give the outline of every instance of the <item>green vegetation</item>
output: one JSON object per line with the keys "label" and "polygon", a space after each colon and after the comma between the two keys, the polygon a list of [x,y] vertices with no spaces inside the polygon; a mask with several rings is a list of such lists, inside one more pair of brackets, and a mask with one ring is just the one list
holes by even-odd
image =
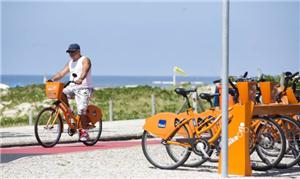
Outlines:
{"label": "green vegetation", "polygon": [[[165,89],[156,87],[144,86],[138,86],[140,87],[128,88],[107,88],[95,90],[90,103],[99,106],[104,111],[104,120],[108,120],[109,116],[108,112],[109,104],[109,100],[112,99],[113,103],[113,116],[114,120],[139,119],[151,116],[151,95],[154,94],[156,99],[156,112],[176,112],[181,107],[184,102],[183,98],[179,96],[175,93],[173,88],[167,88]],[[18,87],[0,91],[1,96],[0,111],[1,115],[0,122],[1,127],[5,126],[26,125],[28,124],[28,116],[32,108],[33,119],[43,107],[50,106],[54,100],[50,100],[45,96],[44,85],[30,85],[32,86]],[[73,99],[70,103],[76,113],[76,105]]]}
{"label": "green vegetation", "polygon": [[156,106],[157,112],[168,111],[174,112],[184,103],[181,97],[175,94],[173,90],[169,89],[154,88],[147,86],[141,86],[143,87],[129,88],[108,88],[104,89],[96,90],[92,99],[90,102],[102,108],[104,112],[104,119],[108,119],[108,108],[109,100],[112,99],[113,101],[113,105],[114,119],[118,120],[127,119],[132,119],[145,118],[151,116],[151,94],[154,94],[156,99]]}
{"label": "green vegetation", "polygon": [[267,81],[275,82],[276,83],[280,83],[280,77],[281,79],[280,75],[273,76],[271,75],[263,75],[263,78]]}
{"label": "green vegetation", "polygon": [[[264,79],[267,81],[275,82],[276,83],[280,83],[280,75],[274,76],[268,75],[264,75]],[[300,83],[297,83],[296,86],[297,89],[300,89]],[[291,80],[289,83],[289,86],[293,85],[292,84]]]}
{"label": "green vegetation", "polygon": [[[108,110],[109,106],[109,100],[113,100],[113,119],[116,120],[138,119],[150,117],[152,109],[151,94],[155,95],[156,101],[156,112],[175,112],[180,109],[184,102],[183,98],[174,93],[174,87],[164,88],[145,86],[139,86],[132,88],[107,88],[95,90],[90,103],[96,105],[102,109],[104,115],[102,120],[108,120],[109,116]],[[28,123],[29,114],[32,112],[33,120],[37,113],[45,107],[51,106],[54,100],[46,99],[44,85],[32,85],[30,86],[11,88],[7,90],[0,90],[0,95],[1,99],[0,104],[0,127],[23,125],[27,125]],[[281,77],[266,75],[263,77],[267,80],[279,83]],[[207,92],[211,91],[208,86],[203,86],[198,88],[198,92]],[[74,100],[70,100],[70,104],[76,113],[76,105]],[[207,108],[209,104],[205,103],[204,107]],[[300,89],[300,83],[296,88]],[[184,87],[189,89],[189,85]]]}

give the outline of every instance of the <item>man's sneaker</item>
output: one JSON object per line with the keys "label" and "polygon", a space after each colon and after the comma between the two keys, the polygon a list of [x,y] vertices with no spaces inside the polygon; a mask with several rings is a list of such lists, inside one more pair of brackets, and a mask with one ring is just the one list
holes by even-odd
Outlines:
{"label": "man's sneaker", "polygon": [[88,140],[89,135],[88,134],[85,130],[81,130],[79,133],[79,138],[80,136],[79,140],[83,142]]}

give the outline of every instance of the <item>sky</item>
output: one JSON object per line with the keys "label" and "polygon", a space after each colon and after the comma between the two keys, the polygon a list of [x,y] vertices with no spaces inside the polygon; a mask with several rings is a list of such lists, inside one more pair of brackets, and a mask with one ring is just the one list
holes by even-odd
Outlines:
{"label": "sky", "polygon": [[[52,74],[60,70],[68,62],[69,58],[65,51],[70,43],[80,43],[82,54],[90,58],[92,62],[92,75],[139,76],[163,76],[172,75],[172,69],[174,65],[179,66],[191,76],[218,76],[221,72],[222,46],[222,5],[221,0],[209,1],[128,1],[121,1],[29,1],[1,1],[1,74],[39,75]],[[256,76],[258,68],[266,74],[278,74],[284,71],[300,71],[300,2],[297,0],[291,1],[231,1],[230,8],[230,75],[239,75],[248,70],[251,76]]]}

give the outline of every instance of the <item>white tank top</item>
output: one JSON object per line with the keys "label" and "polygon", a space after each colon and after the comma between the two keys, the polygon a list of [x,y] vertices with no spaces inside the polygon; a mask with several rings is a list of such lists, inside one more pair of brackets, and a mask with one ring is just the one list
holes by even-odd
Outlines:
{"label": "white tank top", "polygon": [[[75,81],[79,79],[82,73],[83,69],[83,59],[87,58],[85,56],[81,56],[77,61],[73,61],[72,58],[69,62],[70,77],[70,81]],[[91,71],[91,67],[86,77],[83,81],[81,85],[74,84],[74,82],[72,86],[76,87],[77,88],[93,88],[92,84]],[[78,76],[75,78],[73,77],[72,73],[74,73]]]}

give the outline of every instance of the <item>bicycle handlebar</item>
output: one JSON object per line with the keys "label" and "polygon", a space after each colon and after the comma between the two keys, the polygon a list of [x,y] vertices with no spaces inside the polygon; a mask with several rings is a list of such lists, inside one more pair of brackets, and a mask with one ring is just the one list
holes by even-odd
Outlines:
{"label": "bicycle handlebar", "polygon": [[220,79],[213,81],[214,84],[222,82],[221,81],[221,79]]}
{"label": "bicycle handlebar", "polygon": [[71,84],[71,83],[75,83],[75,81],[69,81],[64,85],[64,89],[65,88]]}
{"label": "bicycle handlebar", "polygon": [[299,72],[294,73],[291,77],[292,78],[293,78],[298,75],[299,75]]}
{"label": "bicycle handlebar", "polygon": [[248,72],[246,71],[243,76],[243,78],[246,78],[248,74]]}
{"label": "bicycle handlebar", "polygon": [[286,77],[284,78],[290,79],[288,80],[292,79],[299,74],[299,72],[295,72],[293,75],[291,72],[286,72],[284,73]]}
{"label": "bicycle handlebar", "polygon": [[[65,88],[72,83],[76,83],[75,82],[73,79],[72,81],[68,81],[64,86],[64,88]],[[72,73],[73,78],[76,78],[77,76],[77,74],[76,73]]]}
{"label": "bicycle handlebar", "polygon": [[286,72],[284,73],[286,77],[285,76],[284,82],[285,80],[284,85],[284,90],[283,91],[285,92],[288,86],[289,81],[293,80],[292,83],[293,83],[293,87],[295,82],[296,83],[298,80],[296,77],[294,80],[292,79],[295,77],[300,74],[298,73],[300,72],[296,72],[293,74],[290,72]]}
{"label": "bicycle handlebar", "polygon": [[[230,78],[228,78],[228,81],[230,85],[233,89],[230,89],[229,87],[228,92],[229,94],[234,97],[234,101],[237,102],[238,100],[239,94],[238,89],[235,84],[234,84]],[[221,79],[220,79],[213,81],[214,84],[222,82],[221,81]],[[247,72],[243,75],[246,76],[247,76]]]}
{"label": "bicycle handlebar", "polygon": [[[73,80],[69,81],[64,85],[64,89],[65,88],[72,83],[75,83],[75,81]],[[77,74],[76,73],[72,73],[73,78],[76,78],[77,76]],[[47,82],[54,82],[52,81],[54,80],[51,79],[47,80]]]}

